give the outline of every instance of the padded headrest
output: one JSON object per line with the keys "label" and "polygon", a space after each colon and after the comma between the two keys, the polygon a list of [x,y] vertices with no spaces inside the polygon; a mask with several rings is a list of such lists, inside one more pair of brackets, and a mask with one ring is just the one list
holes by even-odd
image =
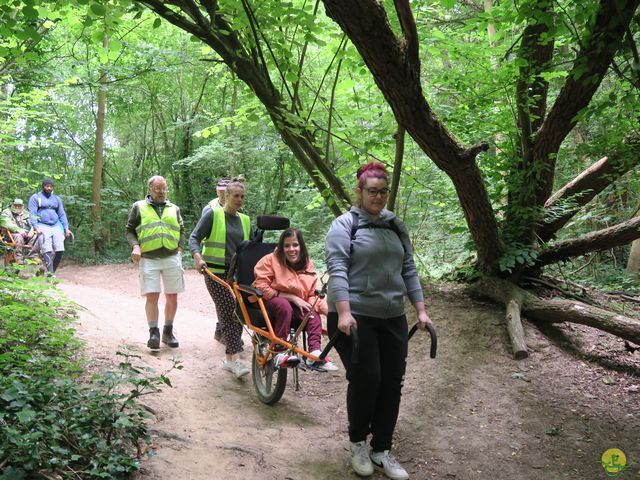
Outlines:
{"label": "padded headrest", "polygon": [[262,230],[284,230],[290,227],[290,222],[289,218],[284,217],[275,215],[261,215],[257,217],[257,227]]}

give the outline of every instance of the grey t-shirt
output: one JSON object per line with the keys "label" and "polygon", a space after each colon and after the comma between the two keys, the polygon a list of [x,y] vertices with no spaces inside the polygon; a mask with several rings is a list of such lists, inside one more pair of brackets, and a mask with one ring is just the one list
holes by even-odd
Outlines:
{"label": "grey t-shirt", "polygon": [[[226,229],[225,264],[229,265],[238,245],[244,240],[244,234],[241,219],[239,215],[234,215],[224,212]],[[197,252],[201,254],[201,242],[208,237],[211,232],[213,221],[213,210],[208,206],[206,206],[196,226],[189,237],[189,247],[192,255]],[[253,239],[253,232],[250,230],[250,239]]]}

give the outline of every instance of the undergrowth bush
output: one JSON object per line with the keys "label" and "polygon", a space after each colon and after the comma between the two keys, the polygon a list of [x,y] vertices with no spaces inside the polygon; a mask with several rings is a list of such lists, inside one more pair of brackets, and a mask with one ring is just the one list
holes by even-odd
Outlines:
{"label": "undergrowth bush", "polygon": [[[36,279],[26,281],[0,273],[0,479],[55,478],[122,478],[139,468],[141,458],[150,442],[145,421],[149,414],[136,400],[143,395],[156,392],[161,385],[171,385],[166,375],[157,375],[152,370],[134,364],[141,357],[125,352],[118,352],[123,359],[115,369],[90,375],[82,369],[83,360],[75,355],[80,345],[68,323],[74,315],[72,307],[49,285]],[[182,368],[175,362],[173,368]]]}

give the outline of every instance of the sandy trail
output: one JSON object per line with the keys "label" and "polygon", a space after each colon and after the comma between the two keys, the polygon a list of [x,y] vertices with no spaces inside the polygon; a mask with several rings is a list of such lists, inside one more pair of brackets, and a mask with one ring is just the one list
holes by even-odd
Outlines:
{"label": "sandy trail", "polygon": [[[619,340],[605,334],[570,329],[579,335],[607,345],[607,361],[614,365],[624,359],[627,367],[617,372],[605,369],[571,344],[568,332],[551,330],[549,338],[527,322],[531,358],[518,362],[510,358],[502,311],[493,306],[472,300],[462,294],[432,289],[427,292],[428,309],[439,331],[438,359],[428,360],[426,338],[412,340],[399,421],[394,442],[398,456],[414,480],[439,479],[608,479],[599,463],[603,450],[620,447],[634,465],[617,477],[624,480],[640,479],[640,378],[640,351],[630,357]],[[213,340],[214,309],[200,276],[192,270],[186,272],[187,290],[181,297],[175,325],[181,345],[176,351],[165,347],[155,355],[146,348],[147,332],[142,298],[138,296],[137,271],[131,264],[92,267],[66,266],[59,271],[60,288],[82,307],[77,325],[80,336],[87,342],[87,353],[98,365],[117,362],[116,352],[126,345],[142,357],[142,362],[160,372],[170,368],[174,354],[185,368],[169,373],[173,386],[143,400],[158,414],[150,424],[155,456],[145,461],[137,479],[204,479],[319,480],[359,478],[350,470],[346,424],[344,371],[335,353],[331,359],[342,368],[337,374],[301,372],[301,392],[293,391],[290,380],[282,400],[272,408],[258,401],[250,377],[238,380],[220,367],[224,348]],[[611,376],[616,383],[603,383],[604,376]],[[558,427],[558,435],[549,435],[550,427]],[[243,358],[249,365],[250,351]],[[385,478],[377,472],[373,480]]]}

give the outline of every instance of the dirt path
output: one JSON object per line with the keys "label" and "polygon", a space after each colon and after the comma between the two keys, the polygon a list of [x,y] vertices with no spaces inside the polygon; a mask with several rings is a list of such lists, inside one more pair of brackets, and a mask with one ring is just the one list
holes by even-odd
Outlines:
{"label": "dirt path", "polygon": [[[426,359],[426,337],[411,341],[409,363],[395,443],[396,452],[414,480],[435,479],[609,479],[599,462],[605,449],[620,448],[634,465],[614,478],[640,479],[640,352],[628,353],[620,341],[611,336],[573,328],[549,331],[545,337],[532,325],[527,324],[532,356],[524,362],[510,360],[501,312],[490,305],[473,301],[460,293],[428,292],[429,310],[440,332],[438,359]],[[144,400],[158,415],[150,426],[156,455],[145,463],[139,477],[144,479],[309,480],[358,478],[349,468],[346,426],[344,370],[335,374],[301,373],[302,390],[296,393],[289,384],[282,400],[272,408],[259,403],[249,377],[238,380],[220,368],[224,348],[213,341],[214,309],[199,275],[187,271],[187,292],[181,296],[176,326],[181,348],[150,354],[145,345],[147,337],[142,300],[137,294],[137,272],[133,266],[115,265],[94,267],[67,266],[59,270],[60,288],[82,307],[78,325],[79,335],[87,341],[88,354],[99,363],[116,362],[115,352],[125,344],[139,353],[146,364],[161,372],[170,367],[174,352],[185,367],[169,374],[174,386]],[[604,370],[603,362],[620,371]],[[243,357],[250,363],[249,351]]]}

